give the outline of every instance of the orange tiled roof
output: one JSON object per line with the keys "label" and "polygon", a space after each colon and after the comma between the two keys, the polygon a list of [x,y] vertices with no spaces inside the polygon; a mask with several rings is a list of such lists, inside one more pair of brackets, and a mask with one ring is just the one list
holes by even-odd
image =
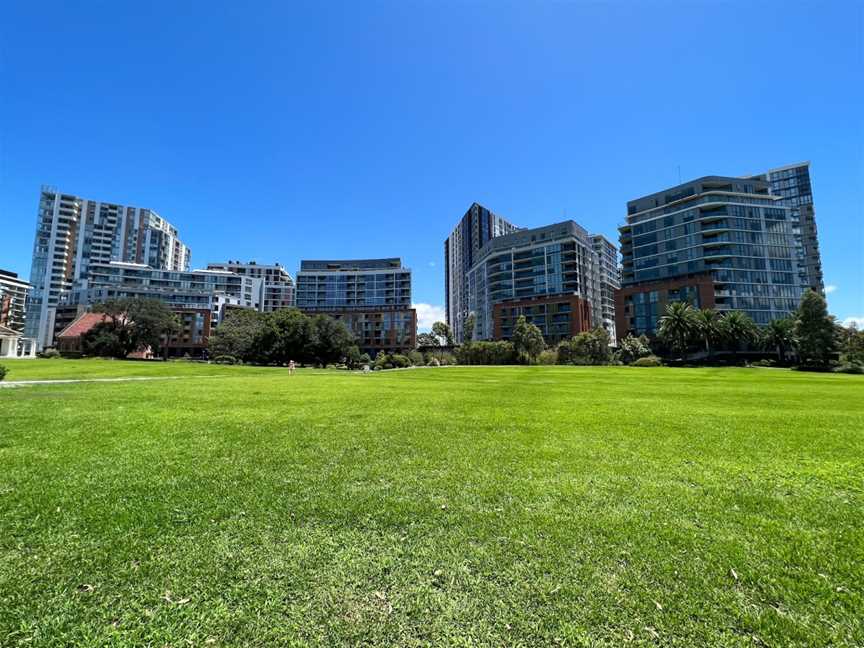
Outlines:
{"label": "orange tiled roof", "polygon": [[76,338],[90,331],[93,327],[107,319],[106,313],[84,313],[76,319],[59,334],[58,338]]}

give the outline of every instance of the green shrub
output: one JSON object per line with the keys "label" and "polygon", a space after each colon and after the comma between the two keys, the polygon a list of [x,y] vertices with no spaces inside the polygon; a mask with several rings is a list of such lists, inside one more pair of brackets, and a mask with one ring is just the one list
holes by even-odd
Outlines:
{"label": "green shrub", "polygon": [[864,367],[860,364],[852,363],[848,363],[839,366],[834,370],[839,373],[854,374],[864,374]]}
{"label": "green shrub", "polygon": [[8,371],[6,367],[2,365],[0,365],[0,381],[2,381],[5,377]]}
{"label": "green shrub", "polygon": [[405,355],[401,354],[391,354],[391,361],[393,368],[406,368],[412,366],[411,360]]}
{"label": "green shrub", "polygon": [[424,362],[423,354],[416,350],[412,350],[406,355],[413,366],[423,366]]}
{"label": "green shrub", "polygon": [[401,354],[390,354],[380,351],[376,357],[373,368],[381,370],[385,369],[404,368],[412,366],[412,363],[408,356]]}
{"label": "green shrub", "polygon": [[768,359],[763,359],[752,362],[750,366],[755,367],[773,367],[777,364],[774,360]]}
{"label": "green shrub", "polygon": [[213,358],[212,362],[216,364],[224,364],[231,365],[238,364],[238,360],[234,356],[230,355],[220,355]]}
{"label": "green shrub", "polygon": [[537,359],[537,363],[540,365],[555,365],[558,358],[558,354],[553,350],[545,350],[540,353]]}
{"label": "green shrub", "polygon": [[658,367],[662,366],[661,360],[657,356],[649,355],[638,359],[630,365],[632,366],[637,367]]}
{"label": "green shrub", "polygon": [[41,358],[52,359],[56,359],[61,357],[60,353],[57,349],[49,348],[44,350],[37,355]]}
{"label": "green shrub", "polygon": [[648,338],[644,335],[637,337],[629,335],[619,342],[619,348],[617,354],[617,359],[624,364],[631,364],[640,358],[645,357],[651,354]]}
{"label": "green shrub", "polygon": [[600,365],[607,364],[613,359],[609,348],[610,340],[608,332],[600,326],[590,331],[581,333],[567,340],[561,341],[556,348],[557,364],[592,365]]}
{"label": "green shrub", "polygon": [[513,344],[508,341],[476,341],[460,346],[457,357],[459,364],[470,365],[503,365],[516,364],[518,360]]}
{"label": "green shrub", "polygon": [[441,366],[453,365],[457,364],[457,360],[456,356],[452,353],[448,352],[438,352],[435,356],[439,362]]}

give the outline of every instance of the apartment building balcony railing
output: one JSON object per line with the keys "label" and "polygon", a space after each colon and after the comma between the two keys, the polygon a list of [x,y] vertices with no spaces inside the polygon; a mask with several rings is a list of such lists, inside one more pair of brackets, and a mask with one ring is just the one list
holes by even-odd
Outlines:
{"label": "apartment building balcony railing", "polygon": [[702,221],[701,230],[703,232],[719,230],[725,230],[729,229],[729,225],[726,219],[720,219],[718,220]]}

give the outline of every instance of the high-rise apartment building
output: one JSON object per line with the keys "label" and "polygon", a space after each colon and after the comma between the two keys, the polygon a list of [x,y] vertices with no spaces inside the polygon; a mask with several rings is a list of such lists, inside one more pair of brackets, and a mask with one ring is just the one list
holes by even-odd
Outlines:
{"label": "high-rise apartment building", "polygon": [[190,250],[179,240],[176,228],[151,210],[91,200],[59,192],[51,187],[43,187],[40,196],[30,281],[33,287],[26,318],[26,336],[35,338],[40,349],[51,344],[52,329],[48,321],[48,311],[59,303],[62,295],[71,289],[75,281],[86,279],[91,265],[113,261],[145,264],[158,269],[177,271],[189,270]]}
{"label": "high-rise apartment building", "polygon": [[540,328],[547,343],[554,343],[603,324],[602,287],[599,256],[594,249],[594,238],[574,221],[570,220],[543,227],[525,229],[491,239],[480,249],[468,274],[469,311],[475,315],[473,340],[510,339],[517,318],[521,315]]}
{"label": "high-rise apartment building", "polygon": [[403,266],[400,258],[362,260],[303,260],[297,276],[296,307],[309,314],[323,313],[343,321],[357,339],[358,347],[373,356],[379,351],[392,351],[413,349],[416,342],[416,312],[411,306],[411,271]]}
{"label": "high-rise apartment building", "polygon": [[464,323],[470,311],[468,293],[468,272],[476,261],[480,250],[491,239],[517,231],[516,226],[477,203],[473,203],[444,243],[445,289],[445,301],[446,321],[453,332],[456,343],[462,343],[464,339]]}
{"label": "high-rise apartment building", "polygon": [[615,293],[618,339],[629,333],[653,335],[669,301],[687,301],[697,307],[745,311],[758,324],[763,325],[794,310],[807,284],[807,272],[801,265],[802,253],[798,235],[799,217],[786,198],[774,194],[771,183],[758,177],[744,178],[708,176],[629,202],[626,224],[619,228],[623,266],[621,288]]}
{"label": "high-rise apartment building", "polygon": [[802,162],[770,170],[754,177],[768,182],[771,194],[781,198],[779,204],[790,208],[799,259],[799,265],[804,275],[804,283],[812,289],[824,294],[824,282],[815,216],[809,162]]}
{"label": "high-rise apartment building", "polygon": [[278,263],[270,265],[264,264],[258,264],[254,261],[243,263],[239,261],[229,261],[224,263],[210,263],[207,267],[212,270],[221,270],[261,279],[263,283],[263,293],[261,297],[261,311],[268,312],[294,306],[294,281],[290,274]]}
{"label": "high-rise apartment building", "polygon": [[0,269],[0,324],[18,333],[23,333],[25,326],[26,308],[31,285],[18,277],[16,273]]}
{"label": "high-rise apartment building", "polygon": [[593,234],[591,238],[593,249],[597,257],[599,282],[599,300],[600,316],[603,326],[609,334],[612,345],[617,345],[615,314],[615,291],[620,288],[620,269],[618,263],[618,248],[605,237],[599,234]]}

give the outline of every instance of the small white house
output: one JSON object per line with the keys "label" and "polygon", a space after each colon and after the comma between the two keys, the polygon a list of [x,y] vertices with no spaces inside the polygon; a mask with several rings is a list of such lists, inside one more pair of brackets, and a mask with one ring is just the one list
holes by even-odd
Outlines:
{"label": "small white house", "polygon": [[22,334],[0,324],[0,359],[7,358],[18,358],[22,357],[29,358],[35,357],[36,349],[35,340],[28,338],[24,338]]}

